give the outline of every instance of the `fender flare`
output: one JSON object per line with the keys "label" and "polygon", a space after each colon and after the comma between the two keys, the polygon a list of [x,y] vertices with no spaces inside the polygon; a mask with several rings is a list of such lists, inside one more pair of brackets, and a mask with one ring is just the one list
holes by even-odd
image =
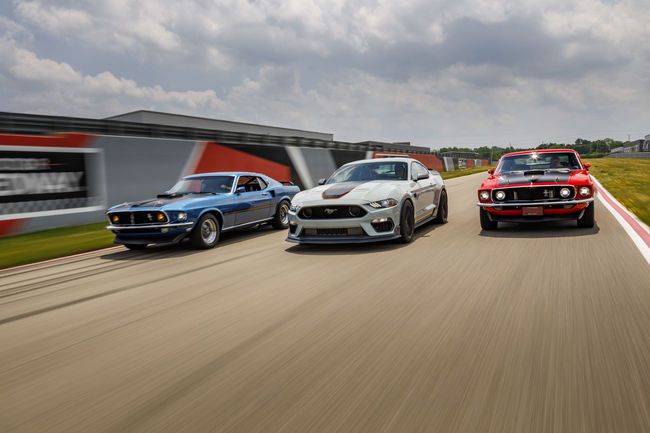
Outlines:
{"label": "fender flare", "polygon": [[412,198],[409,193],[405,193],[401,201],[400,202],[400,213],[399,211],[400,216],[400,220],[397,225],[398,227],[401,226],[401,221],[402,209],[404,205],[407,201],[410,201],[413,208],[414,215],[415,213],[415,206]]}
{"label": "fender flare", "polygon": [[291,197],[285,194],[279,198],[276,204],[275,209],[274,215],[276,214],[282,201],[287,201],[290,207],[291,203]]}
{"label": "fender flare", "polygon": [[[206,213],[210,213],[215,214],[219,222],[221,230],[223,230],[224,226],[223,228],[224,217],[221,211],[217,208],[208,208],[202,210],[197,217],[197,223]],[[195,224],[192,230],[196,227],[196,224]]]}

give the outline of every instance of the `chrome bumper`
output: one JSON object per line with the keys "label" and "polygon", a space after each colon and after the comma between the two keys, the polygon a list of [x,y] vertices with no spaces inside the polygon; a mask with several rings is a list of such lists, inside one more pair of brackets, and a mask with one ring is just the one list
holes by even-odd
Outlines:
{"label": "chrome bumper", "polygon": [[106,226],[106,230],[136,230],[141,229],[164,228],[168,228],[183,227],[190,226],[194,224],[193,222],[187,222],[183,223],[160,224],[154,225],[132,225],[118,226],[112,225]]}
{"label": "chrome bumper", "polygon": [[572,205],[584,203],[593,202],[595,197],[590,197],[590,198],[578,200],[560,201],[531,202],[503,203],[477,203],[477,206],[484,207],[510,207],[533,206],[538,206],[561,205]]}

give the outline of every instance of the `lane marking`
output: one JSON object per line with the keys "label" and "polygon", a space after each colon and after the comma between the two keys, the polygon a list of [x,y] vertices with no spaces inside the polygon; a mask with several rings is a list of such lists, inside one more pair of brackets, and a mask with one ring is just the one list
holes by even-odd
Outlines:
{"label": "lane marking", "polygon": [[599,199],[616,219],[630,237],[650,266],[650,228],[638,219],[635,215],[630,212],[609,193],[596,178],[592,175],[598,194]]}
{"label": "lane marking", "polygon": [[33,267],[50,263],[57,262],[69,259],[87,256],[104,252],[107,252],[119,249],[124,248],[124,247],[120,245],[103,249],[90,251],[73,255],[55,258],[39,262],[26,264],[4,269],[0,269],[0,274],[5,273],[10,271],[14,271]]}

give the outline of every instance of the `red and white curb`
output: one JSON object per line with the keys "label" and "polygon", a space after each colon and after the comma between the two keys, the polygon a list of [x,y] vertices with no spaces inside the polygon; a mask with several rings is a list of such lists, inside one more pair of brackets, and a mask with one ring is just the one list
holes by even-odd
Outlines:
{"label": "red and white curb", "polygon": [[635,215],[630,212],[622,205],[592,176],[595,185],[598,192],[598,198],[617,220],[635,244],[649,265],[650,265],[650,228],[638,219]]}
{"label": "red and white curb", "polygon": [[73,255],[61,257],[56,258],[44,261],[22,265],[4,269],[0,269],[0,274],[7,272],[20,270],[29,268],[48,264],[71,259],[100,254],[124,248],[124,247],[120,245],[103,249],[90,251]]}

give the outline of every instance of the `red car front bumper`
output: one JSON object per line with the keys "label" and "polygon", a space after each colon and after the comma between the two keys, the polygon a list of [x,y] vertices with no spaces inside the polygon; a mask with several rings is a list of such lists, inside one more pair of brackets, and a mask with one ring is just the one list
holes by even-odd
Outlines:
{"label": "red car front bumper", "polygon": [[[506,203],[480,202],[476,204],[486,210],[493,221],[516,222],[531,222],[550,221],[575,219],[579,218],[585,209],[594,201],[594,197],[584,199],[565,201],[533,202]],[[543,210],[543,215],[534,215],[536,216],[523,215],[523,207],[541,207]]]}

